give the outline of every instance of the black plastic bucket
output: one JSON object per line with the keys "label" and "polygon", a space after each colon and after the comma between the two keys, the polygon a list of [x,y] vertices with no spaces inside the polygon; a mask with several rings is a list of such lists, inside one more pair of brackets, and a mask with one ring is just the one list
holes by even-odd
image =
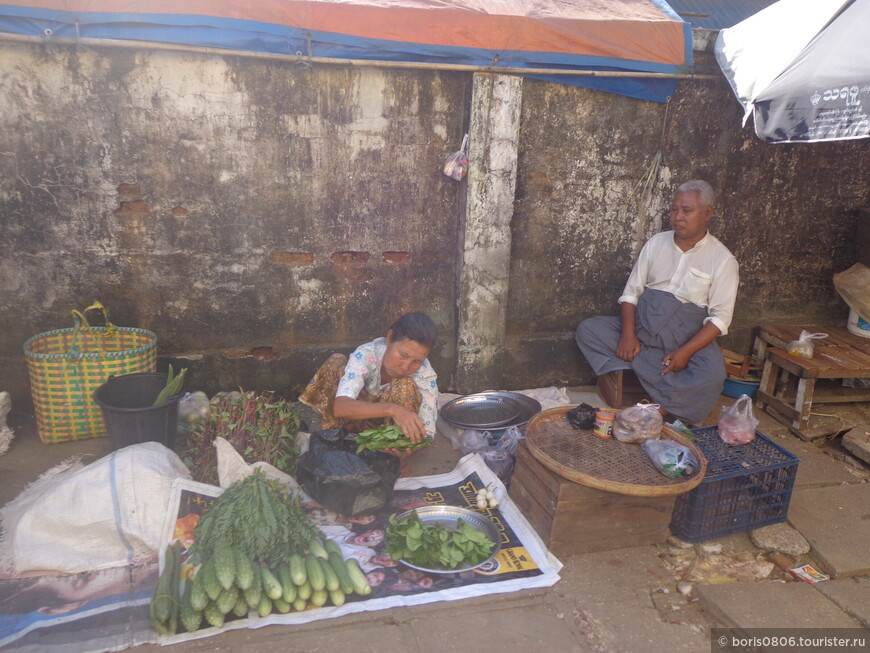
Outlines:
{"label": "black plastic bucket", "polygon": [[93,395],[94,400],[101,408],[107,432],[114,450],[138,443],[153,441],[159,442],[174,450],[180,394],[172,397],[166,402],[158,406],[152,405],[166,384],[169,375],[162,373],[134,373],[112,377],[100,386]]}

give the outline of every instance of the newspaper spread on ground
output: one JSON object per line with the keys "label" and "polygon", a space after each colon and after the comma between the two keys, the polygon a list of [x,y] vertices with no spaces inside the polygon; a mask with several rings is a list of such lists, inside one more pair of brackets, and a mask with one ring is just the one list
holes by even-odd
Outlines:
{"label": "newspaper spread on ground", "polygon": [[[501,482],[477,453],[463,457],[454,470],[446,474],[398,479],[392,502],[375,514],[344,519],[303,495],[305,511],[324,534],[339,545],[345,557],[356,556],[374,591],[368,596],[352,595],[342,607],[328,606],[283,614],[235,618],[229,614],[225,626],[158,638],[148,624],[148,603],[157,578],[157,564],[62,577],[38,577],[68,590],[40,591],[26,604],[19,599],[31,579],[0,580],[0,649],[49,652],[63,648],[63,653],[92,653],[98,651],[115,651],[148,642],[172,643],[211,636],[226,630],[279,624],[293,625],[355,613],[551,586],[558,581],[561,563],[553,557],[510,498]],[[473,571],[447,574],[425,573],[397,563],[384,554],[386,524],[391,514],[426,505],[451,505],[472,508],[484,514],[498,526],[502,541],[500,550],[493,562]],[[189,547],[196,520],[223,490],[181,478],[174,483],[160,551],[177,538]],[[475,492],[485,485],[495,489],[501,503],[497,509],[477,509]],[[25,613],[15,615],[11,607],[17,599]]]}

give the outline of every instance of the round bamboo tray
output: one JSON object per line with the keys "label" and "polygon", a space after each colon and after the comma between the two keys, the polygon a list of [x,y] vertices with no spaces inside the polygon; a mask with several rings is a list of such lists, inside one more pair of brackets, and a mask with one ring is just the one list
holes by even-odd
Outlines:
{"label": "round bamboo tray", "polygon": [[667,496],[681,494],[698,486],[706,475],[707,461],[698,447],[665,424],[661,437],[675,441],[687,447],[695,456],[699,463],[699,472],[688,478],[669,478],[657,470],[639,444],[624,443],[614,438],[602,438],[594,434],[592,430],[575,429],[565,415],[575,406],[564,406],[543,411],[530,420],[525,433],[525,442],[531,454],[542,464],[552,471],[574,482],[605,491],[634,496]]}

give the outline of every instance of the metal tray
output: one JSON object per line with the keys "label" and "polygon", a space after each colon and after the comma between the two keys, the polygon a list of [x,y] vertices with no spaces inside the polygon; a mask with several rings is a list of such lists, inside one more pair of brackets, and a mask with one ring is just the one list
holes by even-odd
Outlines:
{"label": "metal tray", "polygon": [[498,527],[490,519],[478,512],[466,508],[444,505],[432,505],[406,511],[396,516],[397,521],[401,521],[408,517],[411,513],[416,512],[423,523],[440,525],[449,530],[455,530],[458,525],[458,520],[461,519],[476,529],[482,531],[490,541],[496,543],[488,558],[475,565],[467,565],[454,568],[429,568],[415,565],[403,560],[399,560],[403,564],[416,570],[432,573],[443,574],[470,571],[486,564],[494,559],[501,547],[501,539]]}
{"label": "metal tray", "polygon": [[523,394],[510,392],[484,392],[456,398],[443,406],[440,411],[440,416],[451,425],[467,429],[484,429],[505,428],[526,423],[542,409],[539,402]]}

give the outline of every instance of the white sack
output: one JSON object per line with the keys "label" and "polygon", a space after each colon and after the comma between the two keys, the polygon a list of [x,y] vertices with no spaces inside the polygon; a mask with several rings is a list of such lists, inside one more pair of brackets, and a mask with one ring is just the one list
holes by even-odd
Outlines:
{"label": "white sack", "polygon": [[217,450],[217,469],[220,487],[226,489],[234,483],[242,480],[259,468],[267,478],[277,480],[297,490],[299,486],[293,477],[285,473],[268,463],[261,461],[249,465],[236,450],[231,443],[218,435],[213,444]]}
{"label": "white sack", "polygon": [[0,394],[0,455],[4,454],[8,449],[13,438],[13,431],[7,424],[6,420],[8,414],[11,410],[11,397],[8,392],[2,391]]}
{"label": "white sack", "polygon": [[74,461],[68,461],[46,473],[0,511],[4,537],[0,545],[0,565],[4,572],[17,575],[39,572],[73,573],[126,565],[153,557],[159,550],[161,534],[170,499],[172,481],[177,478],[191,478],[188,469],[174,452],[158,442],[147,442],[122,448],[86,466]]}

